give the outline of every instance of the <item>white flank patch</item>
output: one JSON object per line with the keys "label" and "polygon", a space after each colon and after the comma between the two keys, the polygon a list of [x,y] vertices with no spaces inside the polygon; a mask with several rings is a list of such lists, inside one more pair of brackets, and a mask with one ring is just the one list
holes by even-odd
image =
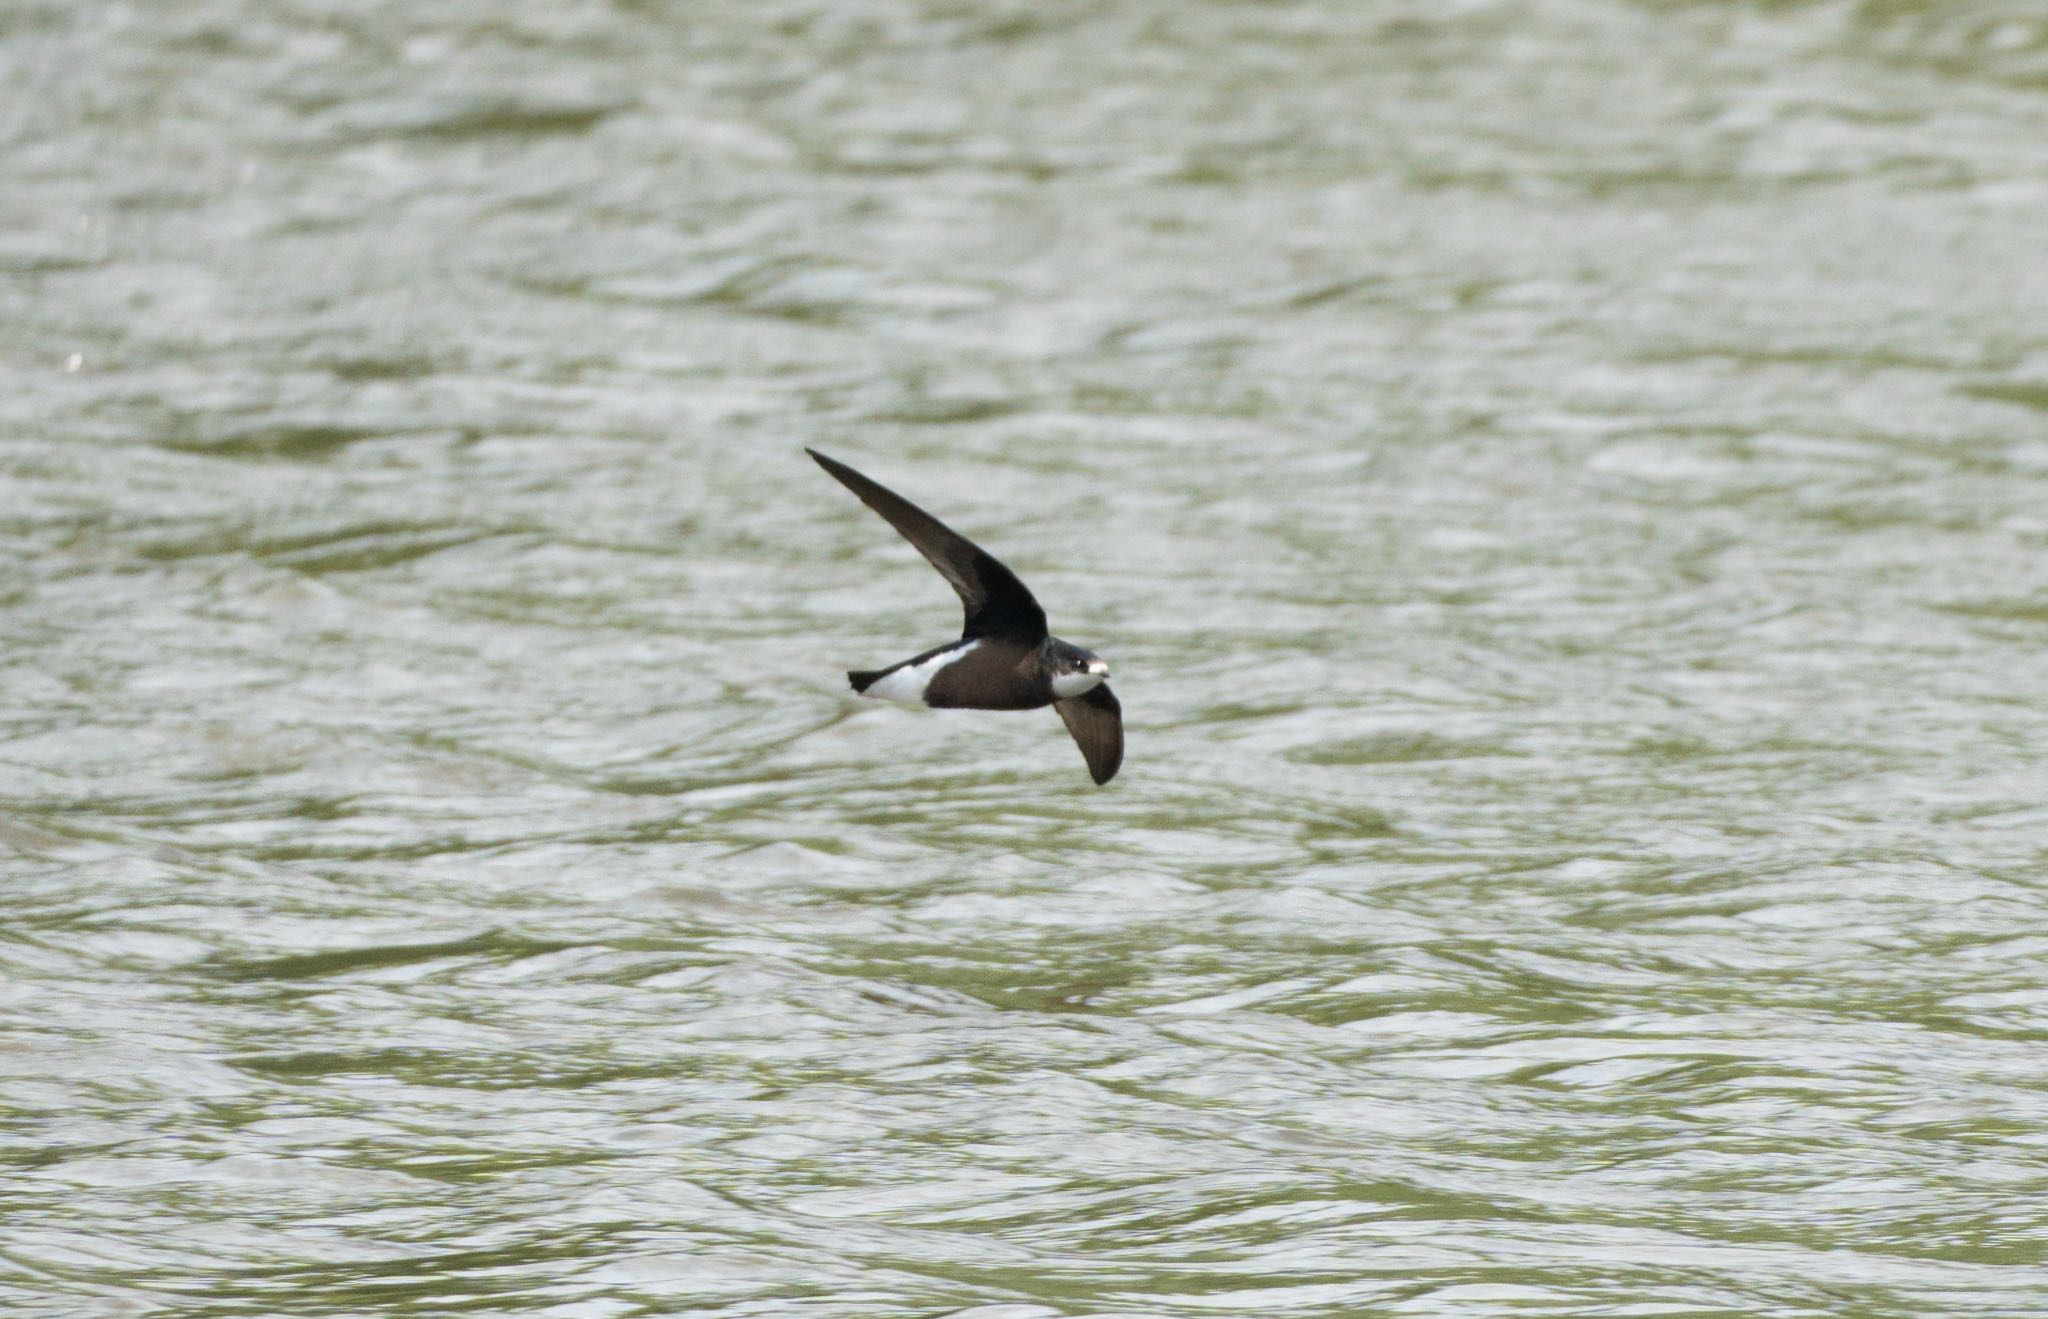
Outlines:
{"label": "white flank patch", "polygon": [[909,665],[889,673],[871,684],[863,695],[910,704],[923,704],[925,693],[931,681],[940,671],[978,647],[981,641],[976,639],[934,655],[916,665]]}
{"label": "white flank patch", "polygon": [[1106,675],[1098,673],[1063,673],[1054,675],[1051,681],[1055,697],[1059,699],[1068,699],[1083,694],[1097,686],[1104,681]]}

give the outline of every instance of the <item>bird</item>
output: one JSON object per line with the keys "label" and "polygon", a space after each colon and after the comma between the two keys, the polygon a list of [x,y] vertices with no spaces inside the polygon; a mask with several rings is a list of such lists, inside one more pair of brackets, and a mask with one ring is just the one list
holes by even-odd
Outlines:
{"label": "bird", "polygon": [[1124,745],[1120,702],[1108,685],[1109,664],[1090,651],[1050,635],[1044,609],[1012,571],[988,553],[906,499],[845,464],[807,446],[806,453],[914,546],[953,588],[963,604],[964,624],[960,638],[884,668],[846,672],[853,691],[862,696],[936,708],[1027,710],[1053,706],[1080,749],[1095,785],[1107,784],[1121,767]]}

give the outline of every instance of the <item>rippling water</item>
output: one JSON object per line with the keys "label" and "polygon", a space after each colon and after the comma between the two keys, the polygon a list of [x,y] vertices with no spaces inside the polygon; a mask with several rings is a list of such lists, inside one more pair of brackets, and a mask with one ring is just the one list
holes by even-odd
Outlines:
{"label": "rippling water", "polygon": [[[2037,1315],[2048,1309],[2048,772],[2048,16],[2019,0],[1294,2],[237,3],[58,5],[0,4],[0,881],[0,1308],[21,1316],[528,1313],[566,1316]],[[1112,659],[1131,725],[1124,776],[1096,791],[1053,715],[924,714],[854,702],[839,675],[944,641],[958,615],[942,581],[801,455],[814,442],[910,493],[1017,566],[1067,635]]]}

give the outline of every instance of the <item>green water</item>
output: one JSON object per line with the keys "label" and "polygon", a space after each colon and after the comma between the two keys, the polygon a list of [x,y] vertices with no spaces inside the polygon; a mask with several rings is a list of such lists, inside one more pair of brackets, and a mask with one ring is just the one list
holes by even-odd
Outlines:
{"label": "green water", "polygon": [[[2018,0],[1777,2],[1027,3],[914,1],[12,4],[0,16],[0,1303],[11,1315],[959,1316],[2040,1316],[2048,1305],[2048,13]],[[906,491],[1016,566],[1066,635],[1111,660],[1130,726],[1124,774],[1095,790],[1055,716],[911,712],[852,700],[841,677],[947,640],[958,610],[941,580],[801,453],[810,443]]]}

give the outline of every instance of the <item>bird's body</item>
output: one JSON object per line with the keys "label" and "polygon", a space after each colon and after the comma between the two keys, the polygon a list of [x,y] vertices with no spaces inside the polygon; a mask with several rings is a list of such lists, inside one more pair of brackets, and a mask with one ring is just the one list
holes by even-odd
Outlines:
{"label": "bird's body", "polygon": [[848,676],[856,692],[882,699],[941,708],[1030,709],[1050,703],[1029,656],[1011,645],[990,645],[986,637],[950,643],[881,671],[851,671]]}
{"label": "bird's body", "polygon": [[848,672],[849,682],[858,694],[900,702],[942,708],[1021,710],[1054,705],[1082,750],[1095,783],[1107,783],[1121,765],[1123,742],[1119,702],[1106,684],[1107,665],[1093,654],[1048,634],[1043,609],[1008,568],[927,513],[853,469],[813,450],[806,450],[826,470],[882,516],[932,563],[961,596],[966,618],[961,638],[881,670]]}

